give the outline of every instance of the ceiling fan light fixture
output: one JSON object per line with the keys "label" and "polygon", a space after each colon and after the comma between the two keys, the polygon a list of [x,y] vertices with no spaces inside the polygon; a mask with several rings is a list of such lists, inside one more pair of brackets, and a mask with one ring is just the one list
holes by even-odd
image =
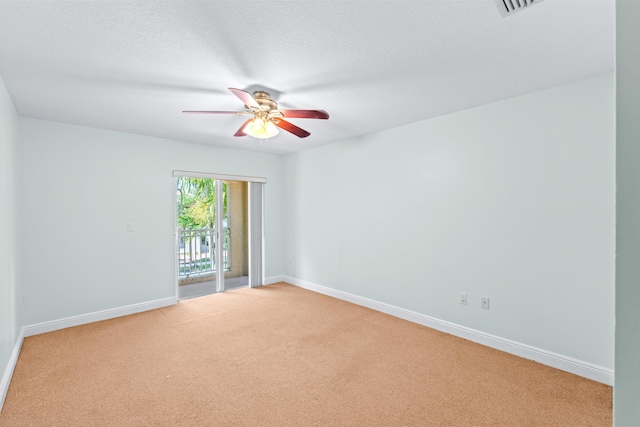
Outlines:
{"label": "ceiling fan light fixture", "polygon": [[259,117],[254,119],[246,125],[243,131],[246,134],[255,138],[262,139],[268,139],[275,136],[279,134],[279,130],[271,120],[265,120]]}
{"label": "ceiling fan light fixture", "polygon": [[269,93],[262,91],[255,91],[253,96],[247,92],[240,89],[230,88],[228,89],[243,102],[246,110],[241,112],[231,111],[205,111],[183,110],[183,113],[196,114],[235,114],[251,117],[235,132],[234,137],[243,137],[248,135],[263,141],[279,134],[279,128],[284,130],[300,138],[305,138],[311,135],[309,132],[291,123],[284,119],[294,118],[317,119],[329,119],[329,114],[323,110],[294,110],[288,109],[282,110],[278,109],[278,104],[269,98]]}

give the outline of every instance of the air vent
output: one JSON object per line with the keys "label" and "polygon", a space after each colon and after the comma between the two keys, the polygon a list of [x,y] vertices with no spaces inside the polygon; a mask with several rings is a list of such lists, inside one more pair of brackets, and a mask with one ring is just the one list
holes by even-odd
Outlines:
{"label": "air vent", "polygon": [[525,8],[534,4],[537,4],[544,0],[495,0],[497,6],[502,16],[504,17],[508,16]]}

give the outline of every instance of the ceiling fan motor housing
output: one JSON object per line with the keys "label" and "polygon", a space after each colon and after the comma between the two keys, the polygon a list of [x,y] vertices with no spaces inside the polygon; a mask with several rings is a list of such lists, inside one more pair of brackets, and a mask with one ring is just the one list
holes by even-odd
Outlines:
{"label": "ceiling fan motor housing", "polygon": [[274,101],[270,99],[270,94],[266,92],[262,91],[256,91],[253,93],[253,97],[260,106],[268,111],[274,110],[278,110],[278,104]]}

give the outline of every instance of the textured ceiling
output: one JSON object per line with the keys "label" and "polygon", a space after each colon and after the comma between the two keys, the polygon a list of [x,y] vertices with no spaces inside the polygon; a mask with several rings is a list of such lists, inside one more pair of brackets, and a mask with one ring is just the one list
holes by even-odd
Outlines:
{"label": "textured ceiling", "polygon": [[[612,71],[615,51],[615,0],[546,0],[503,19],[493,0],[425,0],[416,2],[388,1],[247,2],[243,1],[4,1],[0,2],[0,73],[17,109],[22,116],[208,144],[275,153],[289,153],[524,94]],[[243,110],[242,103],[225,88],[266,89],[283,108],[322,108],[331,114],[330,120],[290,119],[312,135],[302,140],[284,132],[262,144],[257,139],[232,137],[244,119],[239,116],[185,115],[182,110]]]}

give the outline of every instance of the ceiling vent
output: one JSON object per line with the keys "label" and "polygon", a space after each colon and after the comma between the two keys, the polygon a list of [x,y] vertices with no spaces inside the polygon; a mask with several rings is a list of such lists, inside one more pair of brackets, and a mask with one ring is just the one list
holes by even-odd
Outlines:
{"label": "ceiling vent", "polygon": [[544,0],[495,0],[497,6],[502,16],[504,17],[508,16],[525,8],[532,5],[539,3]]}

